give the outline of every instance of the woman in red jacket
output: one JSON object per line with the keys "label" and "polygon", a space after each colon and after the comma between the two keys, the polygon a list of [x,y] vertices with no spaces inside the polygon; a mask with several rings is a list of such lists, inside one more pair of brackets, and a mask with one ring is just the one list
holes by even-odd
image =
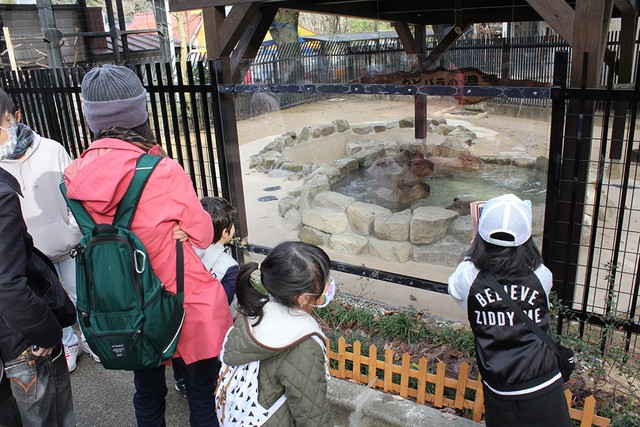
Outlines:
{"label": "woman in red jacket", "polygon": [[[209,215],[202,207],[188,176],[177,162],[167,157],[155,141],[149,125],[145,89],[134,72],[123,66],[106,65],[91,70],[82,81],[83,111],[94,136],[94,140],[88,149],[66,169],[64,178],[68,197],[81,201],[96,222],[111,223],[117,207],[133,176],[137,158],[144,152],[164,157],[151,175],[141,196],[131,227],[147,250],[153,270],[171,293],[176,291],[176,246],[173,240],[173,230],[179,228],[189,236],[189,244],[184,245],[185,318],[175,357],[183,359],[187,368],[187,384],[191,426],[216,426],[213,397],[219,364],[217,360],[225,333],[232,323],[225,293],[220,283],[209,274],[191,246],[206,248],[213,241],[213,226]],[[163,426],[166,392],[164,366],[152,369],[134,371],[135,387],[134,403],[138,426]]]}

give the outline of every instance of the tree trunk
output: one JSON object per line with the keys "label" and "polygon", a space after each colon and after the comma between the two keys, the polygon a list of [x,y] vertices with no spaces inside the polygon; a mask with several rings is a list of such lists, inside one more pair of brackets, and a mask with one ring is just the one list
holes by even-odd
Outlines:
{"label": "tree trunk", "polygon": [[269,31],[274,42],[278,48],[278,56],[281,61],[282,66],[281,71],[281,83],[286,84],[292,84],[304,82],[304,69],[301,58],[301,45],[298,39],[298,30],[299,12],[287,9],[280,9],[276,15]]}

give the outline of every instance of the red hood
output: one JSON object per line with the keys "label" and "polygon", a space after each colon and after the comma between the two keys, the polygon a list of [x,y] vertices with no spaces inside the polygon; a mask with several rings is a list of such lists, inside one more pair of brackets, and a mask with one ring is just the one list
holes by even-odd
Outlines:
{"label": "red hood", "polygon": [[[122,140],[107,138],[93,142],[88,149],[65,170],[64,179],[67,189],[68,198],[83,201],[94,210],[108,216],[114,216],[118,204],[124,195],[133,176],[137,159],[145,151],[140,148]],[[152,149],[149,154],[158,154],[156,149]]]}

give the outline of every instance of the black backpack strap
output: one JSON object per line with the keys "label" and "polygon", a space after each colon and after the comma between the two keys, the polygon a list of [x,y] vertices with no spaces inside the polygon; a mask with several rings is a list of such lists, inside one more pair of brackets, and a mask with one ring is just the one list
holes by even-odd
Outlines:
{"label": "black backpack strap", "polygon": [[91,216],[82,203],[78,200],[68,198],[66,186],[63,179],[60,184],[60,189],[63,196],[83,235],[85,234],[94,228],[96,224]]}
{"label": "black backpack strap", "polygon": [[137,161],[134,175],[125,194],[119,203],[113,221],[113,225],[125,228],[130,229],[134,214],[145,186],[151,174],[161,159],[161,157],[146,154],[142,154]]}
{"label": "black backpack strap", "polygon": [[531,319],[523,311],[507,294],[504,289],[493,275],[485,272],[480,272],[487,284],[492,288],[509,307],[522,322],[544,342],[558,357],[562,357],[556,344],[550,336],[546,333]]}

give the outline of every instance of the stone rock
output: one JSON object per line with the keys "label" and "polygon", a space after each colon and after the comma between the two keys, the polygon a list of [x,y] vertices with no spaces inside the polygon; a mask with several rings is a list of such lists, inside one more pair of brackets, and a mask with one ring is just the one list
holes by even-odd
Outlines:
{"label": "stone rock", "polygon": [[447,136],[448,136],[451,131],[453,131],[454,127],[454,126],[444,124],[440,124],[435,127],[435,132],[442,135]]}
{"label": "stone rock", "polygon": [[319,138],[322,136],[322,132],[320,128],[313,128],[311,131],[311,136],[314,138]]}
{"label": "stone rock", "polygon": [[344,212],[346,211],[349,205],[355,201],[355,199],[351,197],[332,191],[328,191],[317,194],[314,200],[314,206],[320,208],[324,208],[338,210]]}
{"label": "stone rock", "polygon": [[447,124],[447,120],[443,117],[437,117],[433,118],[429,118],[428,120],[428,123],[433,125],[434,126],[445,125]]}
{"label": "stone rock", "polygon": [[374,132],[377,133],[383,132],[387,130],[385,122],[379,122],[377,123],[373,123],[371,124],[373,127]]}
{"label": "stone rock", "polygon": [[282,160],[282,155],[280,152],[274,151],[267,151],[262,154],[263,161],[262,162],[262,166],[268,170],[272,167],[273,163],[277,161]]}
{"label": "stone rock", "polygon": [[336,131],[341,133],[346,131],[350,129],[350,126],[347,120],[343,119],[338,119],[331,122],[335,126]]}
{"label": "stone rock", "polygon": [[536,160],[535,158],[527,157],[517,157],[513,159],[513,165],[519,167],[523,168],[534,169],[536,166]]}
{"label": "stone rock", "polygon": [[450,142],[447,146],[446,141],[439,145],[428,146],[427,151],[428,156],[437,157],[457,158],[463,155],[469,154],[469,148],[467,144],[455,142]]}
{"label": "stone rock", "polygon": [[355,159],[361,167],[367,168],[373,164],[377,160],[382,158],[386,156],[385,148],[369,147],[362,150],[352,154],[351,157]]}
{"label": "stone rock", "polygon": [[251,155],[250,157],[249,168],[255,168],[260,165],[262,164],[263,160],[262,155],[258,154],[256,155]]}
{"label": "stone rock", "polygon": [[296,132],[290,131],[291,132],[286,132],[281,135],[281,136],[286,138],[289,137],[296,140],[297,136]]}
{"label": "stone rock", "polygon": [[468,246],[457,241],[451,237],[447,237],[441,241],[431,245],[419,246],[414,247],[413,250],[412,260],[416,262],[453,267],[455,267],[462,261],[467,250]]}
{"label": "stone rock", "polygon": [[359,255],[367,245],[369,239],[363,236],[352,233],[345,233],[341,234],[334,234],[329,238],[328,247],[339,253],[354,255]]}
{"label": "stone rock", "polygon": [[309,174],[308,179],[309,180],[313,179],[315,176],[322,175],[326,176],[328,179],[330,184],[334,184],[336,182],[341,178],[341,174],[339,169],[332,165],[322,164],[317,167],[313,172]]}
{"label": "stone rock", "polygon": [[352,157],[354,154],[363,150],[363,146],[360,143],[351,141],[353,142],[348,142],[345,147],[345,153],[347,157]]}
{"label": "stone rock", "polygon": [[281,169],[289,172],[296,173],[302,172],[303,168],[303,166],[302,165],[296,164],[290,161],[285,161],[278,167]]}
{"label": "stone rock", "polygon": [[411,221],[410,232],[410,239],[413,244],[431,244],[441,239],[446,235],[451,224],[455,219],[458,216],[456,212],[439,207],[428,206],[419,208],[414,211]]}
{"label": "stone rock", "polygon": [[295,143],[295,139],[296,137],[294,133],[292,136],[290,132],[289,134],[283,135],[275,139],[274,142],[281,142],[287,147],[292,147]]}
{"label": "stone rock", "polygon": [[267,144],[263,150],[263,152],[274,151],[281,153],[283,152],[285,147],[285,143],[281,136],[272,141],[271,143]]}
{"label": "stone rock", "polygon": [[349,224],[349,221],[345,213],[323,208],[306,209],[301,213],[302,223],[306,226],[311,227],[323,232],[333,234],[337,234],[345,232]]}
{"label": "stone rock", "polygon": [[350,204],[347,209],[347,215],[353,230],[357,233],[367,236],[371,234],[376,215],[392,214],[390,210],[380,206],[356,201]]}
{"label": "stone rock", "polygon": [[289,231],[300,230],[303,226],[300,212],[296,209],[289,209],[284,216],[284,225],[285,229]]}
{"label": "stone rock", "polygon": [[373,238],[369,238],[368,249],[369,254],[386,261],[403,263],[409,261],[411,256],[412,246],[408,241],[401,242],[395,241],[381,240],[371,237]]}
{"label": "stone rock", "polygon": [[460,216],[454,220],[451,226],[451,232],[452,236],[462,243],[469,245],[473,238],[473,231],[472,220],[470,215],[463,215],[465,216]]}
{"label": "stone rock", "polygon": [[358,135],[363,135],[368,134],[373,132],[373,126],[369,125],[356,125],[351,127],[352,132]]}
{"label": "stone rock", "polygon": [[297,131],[295,141],[296,139],[296,143],[299,143],[307,141],[311,139],[311,128],[309,127],[304,127]]}
{"label": "stone rock", "polygon": [[326,125],[321,125],[319,128],[322,136],[327,136],[332,134],[335,133],[336,129],[335,125],[333,124],[324,124]]}
{"label": "stone rock", "polygon": [[360,166],[359,165],[357,159],[349,157],[339,159],[334,162],[334,166],[339,169],[341,175],[345,175],[351,172],[358,170]]}
{"label": "stone rock", "polygon": [[544,173],[545,174],[547,173],[548,165],[549,162],[547,158],[543,156],[539,156],[536,158],[535,169]]}
{"label": "stone rock", "polygon": [[399,128],[411,128],[415,127],[415,119],[412,117],[406,117],[399,120]]}
{"label": "stone rock", "polygon": [[399,121],[395,120],[391,121],[390,121],[385,124],[386,129],[395,129],[399,127]]}
{"label": "stone rock", "polygon": [[299,205],[300,197],[292,195],[288,195],[278,201],[278,210],[279,216],[284,217],[287,212],[292,209],[297,209]]}
{"label": "stone rock", "polygon": [[374,222],[374,229],[376,237],[381,240],[402,241],[407,241],[409,234],[410,224],[412,213],[411,209],[408,209],[401,212],[379,215],[376,216]]}
{"label": "stone rock", "polygon": [[314,245],[321,246],[325,244],[329,239],[329,235],[318,230],[308,227],[303,226],[300,230],[298,234],[298,239],[303,242]]}
{"label": "stone rock", "polygon": [[330,186],[329,181],[327,177],[323,175],[317,175],[311,179],[306,182],[303,186],[301,190],[301,197],[299,205],[300,209],[303,210],[313,208],[313,202],[317,194],[326,191],[330,191]]}
{"label": "stone rock", "polygon": [[449,138],[454,138],[468,143],[469,145],[473,140],[477,139],[477,135],[473,132],[467,128],[459,125],[454,128],[447,136]]}

